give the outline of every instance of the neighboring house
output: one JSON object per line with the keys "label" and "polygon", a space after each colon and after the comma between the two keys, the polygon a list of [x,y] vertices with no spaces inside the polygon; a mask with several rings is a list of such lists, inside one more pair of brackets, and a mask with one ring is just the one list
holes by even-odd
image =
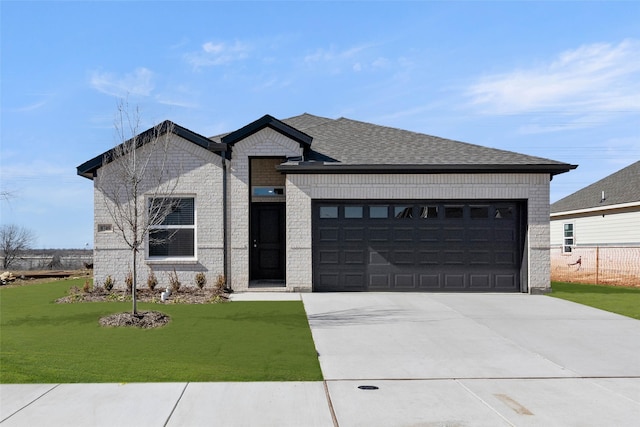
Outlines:
{"label": "neighboring house", "polygon": [[640,284],[640,160],[556,202],[551,205],[551,225],[552,279],[557,280],[573,280],[593,283]]}
{"label": "neighboring house", "polygon": [[[166,224],[166,228],[175,228],[178,238],[159,248],[146,246],[139,273],[143,280],[152,268],[162,283],[174,268],[184,284],[192,284],[195,272],[205,272],[211,284],[222,273],[233,291],[265,290],[298,291],[485,291],[541,293],[549,290],[549,184],[551,177],[576,167],[570,164],[342,118],[332,119],[305,114],[280,121],[267,115],[233,132],[209,139],[176,125],[172,127],[172,170],[177,183],[176,192],[186,212],[179,225]],[[110,274],[122,284],[130,265],[130,254],[113,231],[101,191],[95,191],[94,275],[97,284]],[[108,178],[110,167],[103,154],[78,167],[78,174],[90,179]]]}

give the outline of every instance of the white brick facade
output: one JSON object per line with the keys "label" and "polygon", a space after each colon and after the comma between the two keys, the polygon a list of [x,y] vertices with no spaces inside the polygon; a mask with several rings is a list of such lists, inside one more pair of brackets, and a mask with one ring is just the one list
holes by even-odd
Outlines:
{"label": "white brick facade", "polygon": [[[526,203],[525,247],[521,274],[522,290],[534,293],[549,290],[550,276],[549,243],[549,173],[391,174],[304,174],[288,173],[286,177],[286,241],[285,286],[282,291],[313,291],[312,240],[312,200],[499,200],[520,201]],[[176,261],[149,260],[144,250],[138,258],[138,287],[145,287],[150,268],[156,273],[161,288],[169,285],[169,274],[175,270],[184,286],[193,286],[196,272],[204,272],[211,285],[225,272],[223,192],[225,172],[227,176],[227,255],[227,283],[235,292],[250,291],[250,169],[251,158],[282,158],[303,156],[303,149],[300,143],[269,127],[265,127],[233,143],[231,158],[224,169],[222,157],[178,136],[173,135],[167,168],[170,173],[163,185],[174,188],[174,196],[195,198],[195,258]],[[99,188],[100,181],[113,176],[114,164],[105,164],[97,170],[95,198],[95,236],[94,269],[95,283],[102,284],[109,274],[116,280],[116,286],[123,287],[125,278],[131,268],[132,256],[117,232],[98,232],[98,224],[114,224],[105,206],[109,202]],[[143,212],[146,198],[153,190],[151,182],[145,182],[138,203]],[[143,157],[147,146],[138,150]]]}
{"label": "white brick facade", "polygon": [[250,182],[249,171],[249,158],[254,157],[292,157],[302,155],[302,149],[298,143],[269,128],[265,128],[235,144],[233,148],[233,156],[230,162],[229,191],[230,246],[229,263],[230,280],[231,286],[235,291],[247,291],[249,283],[249,202],[250,198],[249,189]]}
{"label": "white brick facade", "polygon": [[[148,259],[144,250],[139,253],[137,265],[138,288],[146,287],[146,281],[151,268],[159,280],[159,287],[169,286],[169,274],[175,270],[182,284],[188,286],[193,286],[196,272],[205,272],[209,284],[215,283],[216,277],[223,274],[223,258],[222,164],[221,157],[181,138],[173,135],[168,155],[169,162],[165,169],[171,174],[165,182],[167,190],[172,189],[174,196],[186,196],[195,198],[196,219],[196,257],[192,260],[176,262],[166,262]],[[116,229],[114,222],[105,205],[108,202],[100,190],[100,180],[113,175],[114,166],[111,162],[98,170],[98,175],[94,180],[95,191],[94,204],[95,219],[94,238],[94,280],[96,284],[103,284],[106,277],[110,274],[120,288],[125,286],[125,278],[132,267],[132,255]],[[141,212],[145,212],[145,200],[152,190],[148,181],[143,183],[138,202]],[[97,224],[110,224],[114,226],[114,232],[98,232]],[[157,164],[163,156],[158,154],[151,159]],[[145,148],[139,149],[141,158],[146,156]]]}
{"label": "white brick facade", "polygon": [[369,175],[365,174],[351,175],[298,175],[288,174],[287,179],[287,265],[287,288],[311,290],[312,280],[311,243],[312,230],[311,199],[375,199],[386,200],[401,199],[446,200],[467,199],[526,200],[527,204],[528,225],[526,235],[526,246],[528,265],[526,279],[530,292],[540,292],[548,290],[550,273],[549,266],[549,174],[439,174],[433,175],[411,174],[403,175],[383,174]]}

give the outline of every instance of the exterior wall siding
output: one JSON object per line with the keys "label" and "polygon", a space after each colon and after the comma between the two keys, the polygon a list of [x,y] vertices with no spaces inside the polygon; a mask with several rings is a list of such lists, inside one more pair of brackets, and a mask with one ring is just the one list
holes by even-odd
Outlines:
{"label": "exterior wall siding", "polygon": [[583,245],[597,245],[640,246],[640,208],[635,208],[637,211],[609,212],[597,212],[587,215],[579,215],[556,218],[551,218],[551,245],[555,247],[562,247],[563,239],[563,226],[566,222],[574,224],[575,238],[575,242],[578,246]]}
{"label": "exterior wall siding", "polygon": [[[147,259],[144,244],[138,256],[137,269],[138,288],[146,287],[146,279],[152,269],[158,279],[158,288],[169,287],[169,274],[175,270],[183,286],[196,286],[194,281],[196,272],[204,272],[210,285],[215,283],[216,277],[223,274],[223,247],[222,178],[221,157],[176,136],[172,136],[168,154],[168,162],[165,169],[168,173],[165,182],[166,188],[173,188],[174,196],[189,196],[195,198],[196,212],[196,259],[172,262]],[[124,287],[127,274],[132,268],[132,256],[107,209],[107,203],[112,203],[100,190],[98,185],[101,180],[113,179],[114,166],[111,162],[98,170],[98,175],[94,180],[94,213],[95,218],[94,237],[94,282],[101,286],[109,274],[115,281],[117,287]],[[153,191],[154,183],[149,180],[142,183],[138,205],[141,212],[145,212],[145,202],[147,195]],[[98,232],[98,224],[112,224],[114,232]],[[159,169],[162,155],[152,156],[153,168]],[[139,149],[140,156],[147,156],[146,146]]]}
{"label": "exterior wall siding", "polygon": [[443,200],[460,199],[487,199],[526,200],[528,223],[526,234],[526,275],[523,279],[527,284],[529,293],[548,292],[550,283],[549,232],[549,174],[436,174],[432,175],[410,174],[403,175],[381,174],[325,175],[287,174],[287,286],[308,291],[312,290],[311,229],[311,199],[439,199]]}

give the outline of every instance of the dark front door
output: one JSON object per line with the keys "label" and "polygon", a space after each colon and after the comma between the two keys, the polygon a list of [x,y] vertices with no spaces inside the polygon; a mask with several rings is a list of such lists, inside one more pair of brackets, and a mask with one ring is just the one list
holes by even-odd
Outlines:
{"label": "dark front door", "polygon": [[285,280],[285,203],[251,203],[251,229],[250,233],[251,257],[250,261],[251,269],[250,280]]}

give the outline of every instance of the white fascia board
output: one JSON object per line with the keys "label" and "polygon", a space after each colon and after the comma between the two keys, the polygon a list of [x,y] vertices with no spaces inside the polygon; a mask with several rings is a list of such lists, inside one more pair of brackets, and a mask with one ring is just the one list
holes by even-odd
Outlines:
{"label": "white fascia board", "polygon": [[597,213],[605,211],[610,211],[629,208],[636,207],[640,207],[640,201],[635,201],[637,202],[632,202],[620,204],[603,206],[569,211],[565,211],[552,213],[550,215],[551,218],[590,213]]}

